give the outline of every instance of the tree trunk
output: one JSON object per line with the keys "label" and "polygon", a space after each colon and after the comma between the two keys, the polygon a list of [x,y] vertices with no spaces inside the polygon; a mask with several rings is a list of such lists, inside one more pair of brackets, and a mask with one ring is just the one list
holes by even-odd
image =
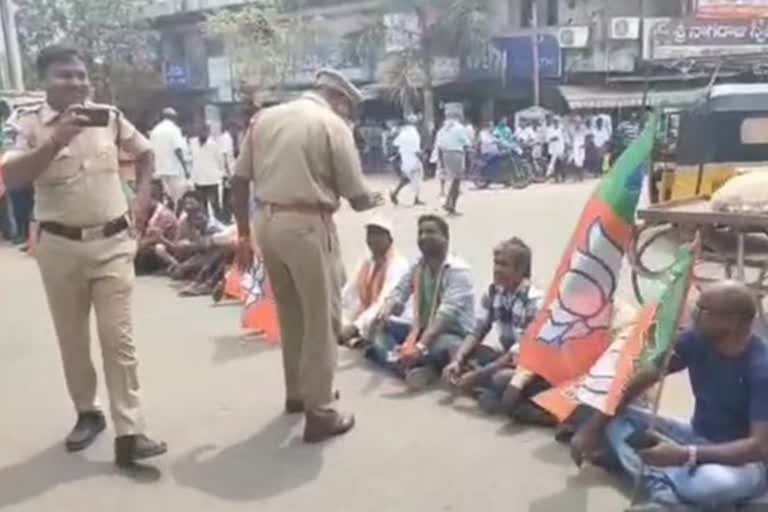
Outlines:
{"label": "tree trunk", "polygon": [[417,9],[417,14],[420,32],[420,54],[419,59],[424,75],[424,82],[422,91],[422,95],[424,114],[423,124],[425,133],[427,133],[429,138],[430,146],[436,129],[436,120],[434,98],[434,92],[432,70],[433,58],[430,38],[428,33],[429,29],[427,25],[426,12],[422,9]]}

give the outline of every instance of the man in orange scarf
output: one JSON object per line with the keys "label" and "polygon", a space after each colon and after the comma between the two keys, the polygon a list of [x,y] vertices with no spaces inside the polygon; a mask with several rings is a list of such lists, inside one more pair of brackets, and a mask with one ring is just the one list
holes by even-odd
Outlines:
{"label": "man in orange scarf", "polygon": [[[377,362],[385,364],[405,377],[409,389],[420,390],[437,380],[442,370],[451,360],[455,352],[474,327],[475,320],[474,311],[475,299],[470,269],[466,263],[449,253],[449,227],[443,218],[433,215],[422,215],[418,221],[418,244],[422,255],[418,262],[405,274],[376,317],[376,326],[373,343],[366,355]],[[392,314],[403,310],[406,304],[413,300],[414,320],[411,325],[391,318]]]}
{"label": "man in orange scarf", "polygon": [[363,341],[370,341],[371,327],[384,302],[409,268],[407,259],[396,250],[393,243],[392,226],[388,220],[378,216],[366,224],[366,242],[371,254],[358,267],[355,273],[355,278],[347,283],[342,292],[342,328],[339,338],[339,343],[351,347],[359,346]]}

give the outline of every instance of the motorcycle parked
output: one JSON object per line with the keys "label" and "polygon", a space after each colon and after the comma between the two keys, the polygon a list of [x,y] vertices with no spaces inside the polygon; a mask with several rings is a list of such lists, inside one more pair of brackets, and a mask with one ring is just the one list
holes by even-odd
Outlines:
{"label": "motorcycle parked", "polygon": [[479,189],[486,189],[492,184],[500,184],[506,187],[512,187],[518,189],[525,189],[531,182],[531,171],[529,163],[523,157],[522,149],[518,147],[506,147],[496,154],[480,155],[475,170],[473,178],[475,186]]}

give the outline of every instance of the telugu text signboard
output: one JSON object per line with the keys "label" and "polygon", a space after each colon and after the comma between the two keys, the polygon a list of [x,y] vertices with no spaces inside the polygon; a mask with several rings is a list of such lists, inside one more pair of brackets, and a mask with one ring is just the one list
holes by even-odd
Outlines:
{"label": "telugu text signboard", "polygon": [[665,19],[653,24],[650,38],[651,58],[658,59],[693,58],[710,56],[757,53],[765,50],[768,43],[768,20],[762,19],[740,20]]}

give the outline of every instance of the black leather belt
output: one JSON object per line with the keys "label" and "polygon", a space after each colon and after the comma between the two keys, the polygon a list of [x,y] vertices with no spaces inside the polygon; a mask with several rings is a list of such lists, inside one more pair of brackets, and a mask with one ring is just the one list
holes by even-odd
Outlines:
{"label": "black leather belt", "polygon": [[98,239],[108,238],[118,234],[128,229],[129,223],[126,217],[124,216],[100,226],[86,228],[74,227],[65,225],[55,222],[45,221],[41,221],[39,225],[41,230],[46,231],[52,234],[76,241],[86,241]]}

